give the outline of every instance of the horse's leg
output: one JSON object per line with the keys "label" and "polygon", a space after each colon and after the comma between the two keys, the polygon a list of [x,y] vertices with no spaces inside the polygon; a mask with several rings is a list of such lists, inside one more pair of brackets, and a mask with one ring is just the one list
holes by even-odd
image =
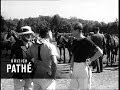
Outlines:
{"label": "horse's leg", "polygon": [[112,54],[112,65],[114,62],[114,51]]}
{"label": "horse's leg", "polygon": [[8,54],[8,50],[9,49],[5,48],[5,58]]}
{"label": "horse's leg", "polygon": [[8,43],[8,45],[6,49],[6,56],[10,56],[9,51],[10,49],[11,51],[11,47]]}
{"label": "horse's leg", "polygon": [[112,64],[115,63],[115,47],[112,51]]}
{"label": "horse's leg", "polygon": [[107,50],[107,67],[109,62],[110,56],[110,52],[111,51]]}
{"label": "horse's leg", "polygon": [[110,50],[110,58],[109,59],[111,65],[111,62],[112,52]]}
{"label": "horse's leg", "polygon": [[69,63],[71,63],[72,55],[72,53],[70,53],[70,58]]}
{"label": "horse's leg", "polygon": [[8,49],[6,49],[6,55],[4,56],[8,56]]}
{"label": "horse's leg", "polygon": [[5,46],[5,52],[6,50],[5,56],[9,56],[8,55],[9,46],[10,42],[7,42]]}
{"label": "horse's leg", "polygon": [[113,59],[113,51],[111,51],[111,59],[110,57],[111,61],[111,65],[112,67]]}
{"label": "horse's leg", "polygon": [[8,46],[7,49],[7,56],[10,56],[9,51],[10,49],[11,51],[11,46]]}
{"label": "horse's leg", "polygon": [[65,54],[65,47],[63,47],[63,51],[64,57],[64,62],[63,62],[64,64],[66,59]]}
{"label": "horse's leg", "polygon": [[14,54],[14,50],[11,48],[10,58],[11,60]]}
{"label": "horse's leg", "polygon": [[111,50],[111,59],[110,57],[111,61],[111,67],[113,63],[114,55],[113,50]]}
{"label": "horse's leg", "polygon": [[116,48],[115,46],[114,53],[114,63],[116,63]]}
{"label": "horse's leg", "polygon": [[1,52],[2,57],[6,56],[4,55],[6,54],[2,52],[6,51],[6,49],[4,45],[3,46]]}
{"label": "horse's leg", "polygon": [[116,47],[115,50],[115,64],[117,61],[117,57],[118,47]]}
{"label": "horse's leg", "polygon": [[113,63],[115,63],[115,51],[114,49],[113,58]]}
{"label": "horse's leg", "polygon": [[70,63],[71,58],[70,51],[68,49],[69,55],[69,59],[68,63]]}
{"label": "horse's leg", "polygon": [[59,47],[60,55],[60,60],[59,61],[63,60],[61,58],[62,52],[61,47]]}
{"label": "horse's leg", "polygon": [[72,55],[69,49],[69,62],[68,63],[72,62],[71,61]]}
{"label": "horse's leg", "polygon": [[117,55],[115,53],[115,59],[114,63],[118,62],[117,61]]}

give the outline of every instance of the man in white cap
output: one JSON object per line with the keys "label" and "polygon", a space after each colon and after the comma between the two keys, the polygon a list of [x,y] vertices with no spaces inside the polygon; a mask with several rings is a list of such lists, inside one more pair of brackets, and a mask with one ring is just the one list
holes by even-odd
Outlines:
{"label": "man in white cap", "polygon": [[[29,41],[31,40],[33,34],[35,33],[32,31],[30,26],[23,26],[22,28],[21,26],[20,33],[17,34],[20,36],[20,39],[17,39],[16,43],[13,45],[12,52],[13,54],[11,55],[16,56],[13,58],[18,59],[25,59],[29,57],[27,54],[27,50],[32,44],[33,43]],[[14,73],[13,78],[15,78],[14,81],[14,90],[21,90],[24,86],[24,90],[32,90],[30,89],[31,85],[31,81],[32,83],[31,79],[28,78],[30,78],[30,74],[26,74],[26,76],[24,73],[18,72],[20,73]],[[20,88],[19,86],[21,85],[19,84],[18,86],[18,83],[20,83],[22,84]],[[29,62],[29,60],[26,61]],[[22,81],[20,80],[23,79]],[[24,81],[24,85],[23,83]],[[11,58],[12,60],[12,57]]]}

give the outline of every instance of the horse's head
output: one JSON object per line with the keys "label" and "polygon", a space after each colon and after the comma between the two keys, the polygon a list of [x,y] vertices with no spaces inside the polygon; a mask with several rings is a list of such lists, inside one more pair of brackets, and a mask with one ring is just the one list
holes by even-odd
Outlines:
{"label": "horse's head", "polygon": [[9,32],[8,31],[6,39],[8,39],[13,35],[11,34],[13,33]]}
{"label": "horse's head", "polygon": [[11,37],[12,36],[14,35],[12,34],[16,35],[16,32],[13,30],[9,30],[7,33],[7,39]]}
{"label": "horse's head", "polygon": [[106,44],[110,46],[114,46],[115,42],[114,44],[114,37],[112,35],[108,34],[107,33],[106,40],[107,38],[106,43]]}

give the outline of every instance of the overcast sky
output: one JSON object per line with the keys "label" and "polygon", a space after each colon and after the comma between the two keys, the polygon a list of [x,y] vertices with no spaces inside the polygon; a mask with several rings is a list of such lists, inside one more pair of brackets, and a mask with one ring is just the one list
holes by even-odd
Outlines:
{"label": "overcast sky", "polygon": [[102,21],[106,22],[110,22],[116,20],[114,19],[118,18],[118,0],[25,0],[27,1],[23,0],[1,0],[1,14],[3,15],[5,19],[12,18],[19,18],[17,19],[23,18],[34,17],[38,17],[39,15],[48,16],[52,16],[56,14],[58,14],[62,17],[66,18],[75,17],[80,18],[86,20],[96,20],[100,22]]}

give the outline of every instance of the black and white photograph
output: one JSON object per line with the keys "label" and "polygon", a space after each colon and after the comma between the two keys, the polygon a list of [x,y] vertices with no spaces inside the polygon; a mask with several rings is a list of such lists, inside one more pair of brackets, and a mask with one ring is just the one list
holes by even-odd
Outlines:
{"label": "black and white photograph", "polygon": [[119,90],[119,16],[119,0],[1,0],[1,22],[0,41],[1,53],[0,57],[1,63],[0,62],[1,70],[0,68],[1,76],[1,90]]}

